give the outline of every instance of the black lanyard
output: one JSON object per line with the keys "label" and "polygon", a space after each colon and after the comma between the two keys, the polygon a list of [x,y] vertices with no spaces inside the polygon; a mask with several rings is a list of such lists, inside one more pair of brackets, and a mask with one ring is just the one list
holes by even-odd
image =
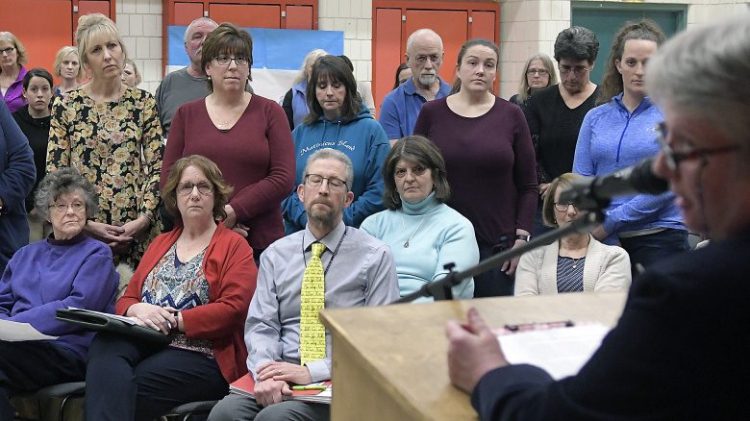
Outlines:
{"label": "black lanyard", "polygon": [[[332,254],[331,258],[326,266],[324,270],[324,276],[326,275],[329,269],[341,246],[343,241],[347,234],[348,230],[348,226],[346,226],[344,232],[342,236],[339,240]],[[303,233],[302,244],[302,249],[303,259],[305,267],[307,266],[306,258],[304,245],[305,233]],[[322,253],[321,256],[322,258]]]}

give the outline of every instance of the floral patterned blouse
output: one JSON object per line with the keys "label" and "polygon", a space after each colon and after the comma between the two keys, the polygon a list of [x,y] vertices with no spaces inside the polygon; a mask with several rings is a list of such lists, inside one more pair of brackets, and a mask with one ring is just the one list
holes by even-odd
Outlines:
{"label": "floral patterned blouse", "polygon": [[136,219],[141,215],[147,215],[152,222],[149,232],[134,242],[127,254],[115,256],[115,263],[123,262],[135,268],[149,242],[158,232],[158,224],[155,223],[159,201],[159,183],[163,151],[162,131],[154,97],[146,91],[128,87],[118,101],[97,103],[82,89],[71,90],[65,97],[56,97],[53,105],[47,156],[47,173],[61,167],[73,166],[93,185],[98,197],[99,210],[93,220],[117,226]]}

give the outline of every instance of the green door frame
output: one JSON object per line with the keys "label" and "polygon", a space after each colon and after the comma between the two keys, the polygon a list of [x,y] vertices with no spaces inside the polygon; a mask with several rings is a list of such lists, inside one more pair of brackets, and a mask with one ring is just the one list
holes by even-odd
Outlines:
{"label": "green door frame", "polygon": [[[592,12],[604,12],[611,11],[614,18],[622,12],[629,14],[641,13],[648,16],[649,12],[661,14],[668,13],[674,17],[674,28],[663,28],[668,36],[673,35],[669,32],[673,30],[678,32],[685,29],[687,25],[687,13],[688,5],[684,4],[678,4],[627,2],[597,1],[587,1],[580,0],[576,1],[571,1],[571,24],[581,24],[584,17],[580,15],[576,19],[576,11],[583,12],[583,16]],[[604,70],[605,64],[609,54],[611,37],[617,31],[617,27],[608,28],[610,31],[605,30],[605,34],[601,34],[602,27],[597,31],[600,39],[600,44],[599,53],[594,70],[591,76],[593,83],[599,83]],[[597,28],[593,27],[591,29],[596,30]]]}

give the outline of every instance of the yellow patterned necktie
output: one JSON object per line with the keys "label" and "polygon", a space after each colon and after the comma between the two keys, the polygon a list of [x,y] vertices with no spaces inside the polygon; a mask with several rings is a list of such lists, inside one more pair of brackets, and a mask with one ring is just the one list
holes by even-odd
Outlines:
{"label": "yellow patterned necktie", "polygon": [[324,244],[316,242],[312,244],[312,256],[303,274],[301,294],[300,329],[300,360],[303,365],[310,361],[320,360],[326,357],[325,329],[319,319],[319,312],[324,309],[325,300],[324,271],[320,257],[327,248]]}

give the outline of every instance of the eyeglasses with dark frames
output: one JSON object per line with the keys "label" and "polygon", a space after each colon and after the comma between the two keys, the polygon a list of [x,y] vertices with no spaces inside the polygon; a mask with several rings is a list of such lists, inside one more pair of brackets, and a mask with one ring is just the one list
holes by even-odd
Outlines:
{"label": "eyeglasses with dark frames", "polygon": [[709,157],[709,156],[737,151],[741,146],[736,144],[721,146],[713,148],[698,148],[683,152],[675,152],[670,144],[666,140],[669,134],[669,131],[665,123],[661,122],[656,129],[659,135],[658,138],[662,154],[664,155],[667,166],[672,171],[676,171],[682,161],[686,161]]}
{"label": "eyeglasses with dark frames", "polygon": [[573,206],[575,210],[579,210],[578,209],[574,202],[567,201],[569,202],[555,202],[554,204],[555,210],[556,210],[560,212],[565,212],[570,208],[568,207]]}
{"label": "eyeglasses with dark frames", "polygon": [[329,188],[336,189],[344,189],[347,187],[347,183],[343,180],[336,177],[325,177],[321,175],[317,174],[307,174],[305,177],[305,182],[308,186],[316,188],[320,188],[324,180],[327,180]]}

